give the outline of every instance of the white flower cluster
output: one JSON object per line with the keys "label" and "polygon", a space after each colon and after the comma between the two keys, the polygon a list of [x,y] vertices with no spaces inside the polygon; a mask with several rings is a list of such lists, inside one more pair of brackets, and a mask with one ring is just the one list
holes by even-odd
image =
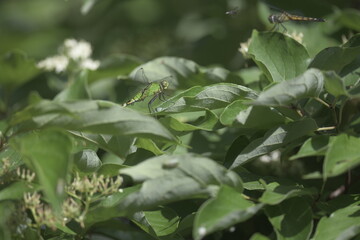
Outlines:
{"label": "white flower cluster", "polygon": [[66,39],[63,44],[59,49],[60,54],[45,59],[39,62],[37,65],[40,68],[49,71],[54,71],[58,73],[64,72],[69,66],[72,63],[74,63],[78,69],[83,69],[96,70],[99,66],[101,62],[94,60],[90,58],[92,51],[91,45],[87,42],[82,40],[78,41],[74,39]]}

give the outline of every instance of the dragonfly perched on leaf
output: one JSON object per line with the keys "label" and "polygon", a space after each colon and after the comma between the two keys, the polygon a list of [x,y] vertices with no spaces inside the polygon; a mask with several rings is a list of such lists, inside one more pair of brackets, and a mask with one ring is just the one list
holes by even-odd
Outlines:
{"label": "dragonfly perched on leaf", "polygon": [[134,97],[123,104],[123,107],[134,104],[134,103],[143,101],[148,97],[152,96],[151,97],[150,101],[148,103],[148,108],[150,113],[154,112],[151,106],[151,105],[157,98],[162,101],[165,101],[164,92],[169,86],[169,81],[167,81],[173,77],[169,76],[162,79],[156,81],[150,82],[146,76],[143,68],[140,68],[136,74],[137,75],[141,74],[140,75],[144,82],[148,83],[147,84],[142,90],[137,93]]}
{"label": "dragonfly perched on leaf", "polygon": [[[271,14],[268,18],[269,22],[275,25],[274,26],[270,31],[277,30],[278,30],[279,26],[282,26],[285,31],[287,30],[283,24],[285,22],[291,21],[310,22],[325,22],[325,19],[312,17],[308,17],[297,15],[291,14],[285,11],[280,9],[273,6],[269,6],[269,8],[278,12],[279,13],[273,14]],[[238,7],[234,9],[226,12],[227,15],[235,15],[239,13]]]}

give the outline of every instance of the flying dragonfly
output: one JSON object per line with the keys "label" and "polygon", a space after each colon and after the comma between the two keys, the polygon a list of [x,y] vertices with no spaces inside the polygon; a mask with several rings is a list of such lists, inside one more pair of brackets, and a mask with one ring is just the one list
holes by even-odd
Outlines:
{"label": "flying dragonfly", "polygon": [[151,105],[158,97],[161,101],[165,101],[164,92],[169,86],[169,82],[167,81],[173,76],[169,76],[157,81],[150,82],[146,76],[143,68],[140,68],[136,74],[137,76],[140,71],[140,73],[142,77],[147,83],[147,85],[131,99],[122,105],[124,107],[134,104],[134,103],[144,101],[147,97],[152,96],[152,97],[148,103],[148,108],[150,113],[152,113],[153,112],[151,106]]}
{"label": "flying dragonfly", "polygon": [[[280,13],[275,14],[271,14],[268,18],[268,19],[270,23],[274,24],[274,27],[269,31],[278,30],[280,24],[282,26],[285,31],[287,30],[283,24],[285,22],[292,21],[311,22],[325,22],[325,19],[312,17],[307,17],[298,15],[294,15],[289,13],[285,11],[272,6],[269,8],[272,9],[279,12]],[[235,15],[239,13],[239,10],[236,8],[234,9],[226,12],[227,15]]]}

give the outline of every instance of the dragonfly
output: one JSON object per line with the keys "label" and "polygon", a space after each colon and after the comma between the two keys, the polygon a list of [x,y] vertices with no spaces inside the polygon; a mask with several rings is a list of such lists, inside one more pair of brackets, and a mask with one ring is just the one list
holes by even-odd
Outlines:
{"label": "dragonfly", "polygon": [[[172,76],[169,76],[157,81],[149,82],[148,78],[146,76],[143,68],[142,68],[138,70],[140,73],[143,79],[148,83],[141,91],[137,93],[134,97],[123,104],[123,107],[134,104],[134,103],[144,101],[147,97],[151,96],[151,98],[149,102],[148,103],[148,108],[150,113],[154,112],[151,106],[152,104],[157,98],[162,101],[165,101],[164,92],[169,86],[169,78],[172,78]],[[135,74],[138,75],[138,72]]]}
{"label": "dragonfly", "polygon": [[[293,21],[312,22],[325,22],[325,19],[312,17],[307,17],[298,15],[294,15],[282,10],[277,9],[276,10],[281,12],[277,14],[273,14],[268,17],[269,22],[273,24],[275,24],[271,31],[275,29],[277,30],[279,27],[279,25],[282,26],[285,31],[287,30],[283,24],[283,23],[289,21]],[[275,8],[273,7],[272,7],[273,9]]]}
{"label": "dragonfly", "polygon": [[[311,22],[325,22],[325,19],[312,17],[307,17],[298,15],[294,15],[287,12],[278,8],[271,6],[270,8],[274,10],[280,12],[276,14],[271,14],[268,18],[269,22],[275,25],[274,26],[270,31],[277,30],[278,30],[279,26],[283,26],[284,31],[286,31],[286,27],[282,24],[285,22],[292,21]],[[227,15],[235,15],[239,13],[238,7],[234,9],[226,12]]]}

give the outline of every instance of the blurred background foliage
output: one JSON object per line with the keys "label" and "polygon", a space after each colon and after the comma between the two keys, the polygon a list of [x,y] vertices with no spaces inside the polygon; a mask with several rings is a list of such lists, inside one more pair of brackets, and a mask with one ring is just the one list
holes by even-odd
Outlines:
{"label": "blurred background foliage", "polygon": [[[269,14],[263,3],[275,6],[284,10],[309,16],[326,18],[327,22],[323,24],[308,24],[304,27],[300,25],[285,24],[288,30],[304,31],[304,42],[312,57],[325,46],[331,46],[341,43],[341,37],[351,35],[353,31],[359,31],[359,25],[351,22],[351,16],[343,17],[341,9],[360,9],[360,3],[356,0],[320,0],[316,1],[308,0],[297,1],[293,0],[270,0],[260,2],[253,0],[185,0],[181,1],[175,0],[66,0],[31,0],[15,1],[5,0],[0,2],[0,25],[1,29],[0,48],[0,55],[14,49],[20,49],[35,59],[39,60],[56,53],[58,46],[67,38],[84,39],[93,45],[94,53],[93,58],[101,60],[113,54],[128,54],[136,56],[143,61],[147,61],[157,57],[166,55],[183,57],[193,60],[199,64],[207,66],[216,64],[234,70],[244,66],[247,62],[238,51],[240,42],[245,42],[250,36],[253,29],[261,30],[269,30],[272,26],[266,21]],[[238,16],[229,16],[224,13],[236,7],[240,10]]]}

